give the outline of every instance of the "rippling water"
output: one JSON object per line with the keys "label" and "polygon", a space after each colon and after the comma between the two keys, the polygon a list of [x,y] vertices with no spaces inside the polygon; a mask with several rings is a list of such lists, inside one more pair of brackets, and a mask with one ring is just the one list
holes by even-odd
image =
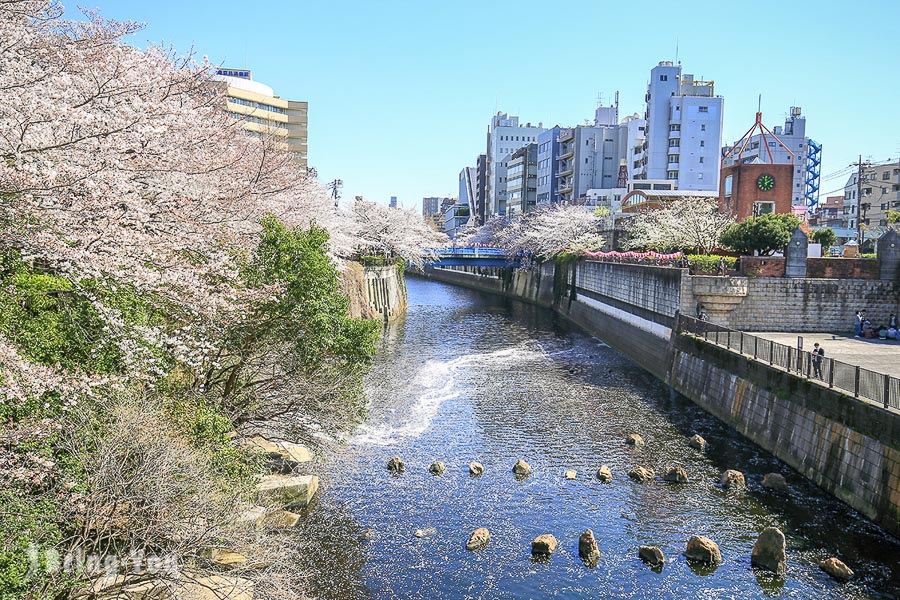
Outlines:
{"label": "rippling water", "polygon": [[[546,311],[438,283],[409,279],[409,316],[386,331],[378,360],[367,384],[371,402],[369,417],[341,450],[315,464],[323,485],[298,534],[310,548],[304,558],[313,595],[325,599],[388,598],[741,598],[756,597],[893,598],[900,587],[900,546],[895,539],[684,399],[671,396],[667,388],[604,344],[556,323]],[[782,528],[788,539],[788,568],[784,580],[750,568],[750,551],[759,532],[768,525]],[[707,535],[720,545],[725,563],[712,570],[695,570],[680,554],[691,534]],[[654,467],[658,476],[666,465],[683,465],[692,480],[686,485],[636,484],[626,474],[637,465]],[[843,587],[817,568],[818,560],[837,555],[856,571],[857,579]],[[587,527],[594,530],[602,555],[598,566],[589,569],[577,556],[578,537]],[[553,533],[561,543],[550,560],[532,560],[529,541],[541,533]],[[661,572],[653,572],[636,557],[641,544],[660,545],[668,560]],[[729,467],[746,473],[747,489],[727,492],[718,486],[719,475]],[[775,470],[786,475],[791,492],[779,495],[760,487],[762,475]],[[487,549],[472,553],[463,548],[470,532],[486,526],[493,536]],[[519,458],[529,461],[535,473],[517,482],[510,469]],[[405,459],[406,473],[391,478],[384,465],[394,454]],[[699,432],[711,445],[705,455],[686,446],[686,438]],[[639,432],[648,445],[635,451],[624,446],[623,436]],[[613,483],[600,484],[594,474],[603,463],[612,467]],[[482,478],[470,478],[467,465],[475,459],[486,466]],[[436,459],[448,466],[444,476],[431,476],[426,469]],[[566,468],[579,471],[575,482],[563,479]],[[416,539],[415,530],[434,527],[435,533]]]}

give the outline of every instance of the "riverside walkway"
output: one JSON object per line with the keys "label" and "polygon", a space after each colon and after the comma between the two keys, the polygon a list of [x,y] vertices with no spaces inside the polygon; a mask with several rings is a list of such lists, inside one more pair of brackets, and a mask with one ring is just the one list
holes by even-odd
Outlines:
{"label": "riverside walkway", "polygon": [[848,335],[816,332],[810,333],[748,332],[752,335],[796,348],[798,336],[803,338],[803,349],[810,352],[817,341],[825,351],[825,356],[847,363],[860,366],[866,369],[900,378],[900,341],[857,338]]}

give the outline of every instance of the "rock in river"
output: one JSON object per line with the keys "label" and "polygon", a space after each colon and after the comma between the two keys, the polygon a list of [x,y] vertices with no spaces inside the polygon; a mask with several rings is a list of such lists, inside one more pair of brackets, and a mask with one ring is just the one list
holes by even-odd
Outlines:
{"label": "rock in river", "polygon": [[644,483],[652,480],[654,476],[654,472],[653,469],[642,467],[638,466],[640,467],[636,467],[628,473],[628,476],[635,481],[642,483]]}
{"label": "rock in river", "polygon": [[665,482],[678,483],[688,483],[689,479],[685,470],[681,467],[670,466],[666,468],[663,478]]}
{"label": "rock in river", "polygon": [[740,471],[729,469],[723,473],[720,479],[720,483],[724,489],[743,487],[745,484],[745,477]]}
{"label": "rock in river", "polygon": [[475,530],[471,535],[466,544],[466,549],[472,551],[481,549],[487,546],[490,541],[490,534],[488,529],[482,527]]}
{"label": "rock in river", "polygon": [[566,470],[564,474],[565,478],[568,480],[575,480],[577,475],[577,471],[575,470]]}
{"label": "rock in river", "polygon": [[688,444],[691,447],[698,450],[705,451],[708,445],[705,439],[699,435],[695,434],[689,439]]}
{"label": "rock in river", "polygon": [[532,540],[532,553],[539,555],[552,555],[558,544],[557,538],[550,534],[543,534]]}
{"label": "rock in river", "polygon": [[597,478],[600,482],[605,483],[611,482],[612,478],[611,469],[607,466],[603,464],[597,472]]}
{"label": "rock in river", "polygon": [[469,468],[470,475],[475,476],[481,476],[484,471],[484,466],[478,462],[474,461],[470,463]]}
{"label": "rock in river", "polygon": [[625,443],[630,446],[637,447],[641,447],[645,445],[645,443],[643,439],[640,435],[636,434],[628,434],[625,439]]}
{"label": "rock in river", "polygon": [[531,474],[532,470],[529,464],[525,461],[520,459],[514,465],[512,469],[513,473],[518,476],[527,476]]}
{"label": "rock in river", "polygon": [[687,559],[713,565],[717,565],[723,562],[719,548],[716,543],[706,537],[694,535],[689,540],[686,549],[683,554]]}
{"label": "rock in river", "polygon": [[751,565],[777,573],[775,574],[784,575],[786,564],[786,542],[784,534],[779,529],[772,527],[768,527],[761,533],[753,547],[751,557]]}
{"label": "rock in river", "polygon": [[395,456],[390,459],[387,464],[387,468],[390,473],[396,475],[403,473],[405,469],[405,465],[402,459]]}
{"label": "rock in river", "polygon": [[658,546],[640,546],[639,551],[639,556],[643,561],[652,566],[656,566],[656,567],[664,565],[665,561],[664,554]]}
{"label": "rock in river", "polygon": [[854,572],[844,563],[835,557],[831,557],[820,562],[819,567],[833,578],[843,582],[849,581],[854,576]]}
{"label": "rock in river", "polygon": [[594,535],[591,529],[587,529],[579,538],[579,556],[590,563],[596,563],[600,556],[600,551]]}
{"label": "rock in river", "polygon": [[787,491],[787,484],[784,476],[778,473],[767,473],[762,480],[762,485],[764,488],[782,491]]}
{"label": "rock in river", "polygon": [[429,469],[429,473],[433,475],[439,475],[443,474],[446,470],[444,463],[440,461],[437,461],[430,465]]}

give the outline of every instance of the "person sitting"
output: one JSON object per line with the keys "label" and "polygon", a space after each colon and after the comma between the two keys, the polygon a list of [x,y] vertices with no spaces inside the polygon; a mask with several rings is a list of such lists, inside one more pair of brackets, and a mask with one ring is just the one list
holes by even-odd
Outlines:
{"label": "person sitting", "polygon": [[897,337],[897,329],[892,326],[888,328],[888,332],[887,335],[888,339],[896,339]]}
{"label": "person sitting", "polygon": [[878,335],[879,339],[883,340],[887,339],[888,329],[884,325],[880,325],[878,329]]}

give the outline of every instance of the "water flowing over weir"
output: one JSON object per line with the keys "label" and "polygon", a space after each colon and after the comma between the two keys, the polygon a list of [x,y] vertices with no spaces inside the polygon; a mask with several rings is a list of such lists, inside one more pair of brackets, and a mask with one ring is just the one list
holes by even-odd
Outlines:
{"label": "water flowing over weir", "polygon": [[[737,598],[760,597],[891,598],[900,590],[900,547],[896,540],[686,400],[672,396],[667,388],[600,341],[556,325],[550,312],[463,289],[410,279],[408,317],[389,326],[367,387],[371,402],[368,418],[341,449],[317,464],[323,488],[299,529],[312,594],[319,598]],[[751,569],[750,552],[757,535],[767,526],[779,526],[788,538],[788,565],[785,579]],[[695,569],[680,554],[691,534],[707,535],[719,544],[725,561],[716,569]],[[683,466],[691,479],[688,484],[634,483],[626,475],[635,466],[653,466],[658,474],[667,465]],[[843,587],[818,569],[817,562],[837,555],[858,573],[855,579]],[[589,568],[578,558],[578,536],[591,527],[602,553],[597,567]],[[532,560],[529,543],[542,532],[555,534],[561,544],[550,560]],[[636,558],[639,544],[660,545],[669,562],[656,573]],[[747,489],[725,491],[718,484],[720,474],[731,467],[747,475]],[[761,477],[772,470],[785,474],[791,490],[784,495],[761,488]],[[492,540],[485,550],[470,552],[463,546],[476,527],[488,527]],[[510,467],[520,457],[531,463],[534,473],[522,482],[514,478]],[[391,478],[384,465],[395,454],[405,459],[406,472]],[[711,445],[705,454],[687,447],[687,437],[699,432]],[[622,438],[632,431],[644,437],[646,448],[626,448]],[[602,464],[610,465],[614,481],[602,485],[594,475]],[[485,465],[484,476],[470,478],[467,465],[475,459]],[[428,466],[438,459],[448,466],[442,477],[429,475]],[[565,469],[577,469],[577,480],[565,481]]]}

